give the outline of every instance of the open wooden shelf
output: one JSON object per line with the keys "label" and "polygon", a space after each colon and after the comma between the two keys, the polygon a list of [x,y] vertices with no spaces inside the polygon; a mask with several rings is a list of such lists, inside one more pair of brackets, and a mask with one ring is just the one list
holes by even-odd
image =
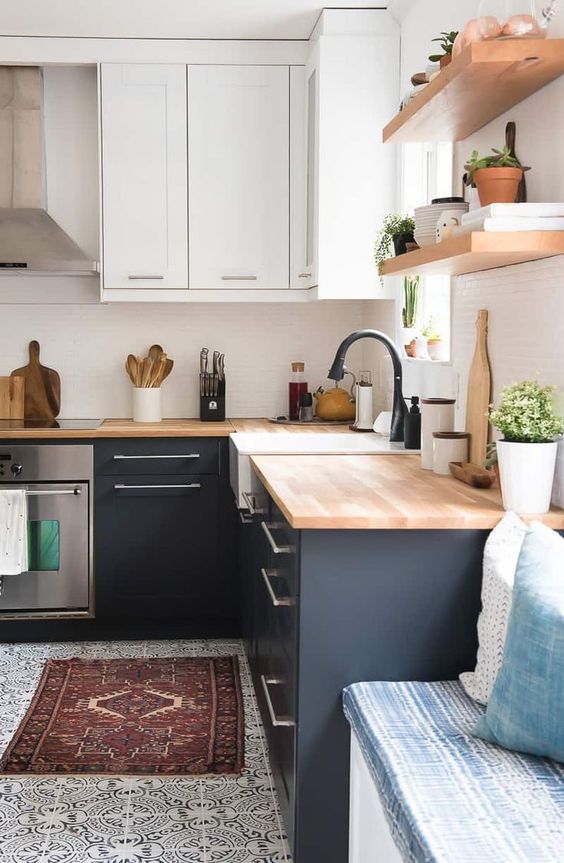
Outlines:
{"label": "open wooden shelf", "polygon": [[450,239],[388,260],[383,264],[382,275],[395,275],[407,273],[440,274],[455,276],[531,261],[564,254],[564,231],[548,232],[474,232]]}
{"label": "open wooden shelf", "polygon": [[529,40],[514,39],[472,43],[458,56],[399,113],[384,129],[383,140],[398,143],[404,142],[462,140],[524,99],[564,73],[564,39]]}

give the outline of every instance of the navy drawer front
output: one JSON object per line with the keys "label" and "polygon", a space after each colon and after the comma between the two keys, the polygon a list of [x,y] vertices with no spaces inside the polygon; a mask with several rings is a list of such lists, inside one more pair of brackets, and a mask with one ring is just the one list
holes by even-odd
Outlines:
{"label": "navy drawer front", "polygon": [[104,440],[96,442],[95,451],[95,472],[99,475],[134,475],[209,474],[218,475],[220,471],[221,440],[208,438],[158,439],[144,439]]}

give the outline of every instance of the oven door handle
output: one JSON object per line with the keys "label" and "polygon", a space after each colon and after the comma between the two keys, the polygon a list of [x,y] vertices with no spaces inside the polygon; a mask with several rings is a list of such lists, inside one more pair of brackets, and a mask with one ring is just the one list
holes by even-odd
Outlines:
{"label": "oven door handle", "polygon": [[27,496],[49,496],[70,495],[77,496],[82,494],[81,490],[78,486],[73,488],[65,489],[54,490],[25,490]]}

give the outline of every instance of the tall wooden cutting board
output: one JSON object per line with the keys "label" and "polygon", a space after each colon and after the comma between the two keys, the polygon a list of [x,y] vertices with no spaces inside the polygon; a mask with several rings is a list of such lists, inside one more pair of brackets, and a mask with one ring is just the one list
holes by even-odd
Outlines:
{"label": "tall wooden cutting board", "polygon": [[485,463],[489,429],[488,413],[491,397],[491,372],[487,349],[487,336],[488,312],[485,308],[478,312],[476,324],[476,341],[475,350],[469,372],[466,415],[466,431],[470,433],[470,451],[469,458],[470,462],[483,467]]}
{"label": "tall wooden cutting board", "polygon": [[0,420],[20,420],[24,419],[24,392],[25,382],[23,377],[9,376],[2,376],[0,379]]}
{"label": "tall wooden cutting board", "polygon": [[25,381],[25,387],[24,410],[26,419],[53,419],[58,416],[60,409],[60,398],[61,388],[59,375],[55,370],[42,366],[39,359],[40,351],[40,345],[36,340],[29,343],[29,364],[12,372],[12,376],[24,377]]}

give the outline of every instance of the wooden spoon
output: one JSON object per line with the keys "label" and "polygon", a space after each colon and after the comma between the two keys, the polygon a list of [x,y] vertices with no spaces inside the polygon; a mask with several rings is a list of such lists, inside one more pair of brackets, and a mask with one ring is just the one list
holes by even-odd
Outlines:
{"label": "wooden spoon", "polygon": [[164,372],[161,377],[161,384],[168,376],[172,370],[174,365],[174,361],[167,357],[165,364]]}
{"label": "wooden spoon", "polygon": [[153,365],[149,385],[149,387],[154,388],[159,388],[161,383],[163,373],[165,368],[166,362],[166,355],[162,354],[157,361],[153,361]]}
{"label": "wooden spoon", "polygon": [[133,355],[129,354],[126,360],[126,365],[125,363],[126,370],[134,386],[137,386],[137,382],[138,368],[137,358]]}
{"label": "wooden spoon", "polygon": [[160,356],[164,354],[163,348],[159,344],[154,344],[149,348],[148,356],[155,361],[159,360]]}

